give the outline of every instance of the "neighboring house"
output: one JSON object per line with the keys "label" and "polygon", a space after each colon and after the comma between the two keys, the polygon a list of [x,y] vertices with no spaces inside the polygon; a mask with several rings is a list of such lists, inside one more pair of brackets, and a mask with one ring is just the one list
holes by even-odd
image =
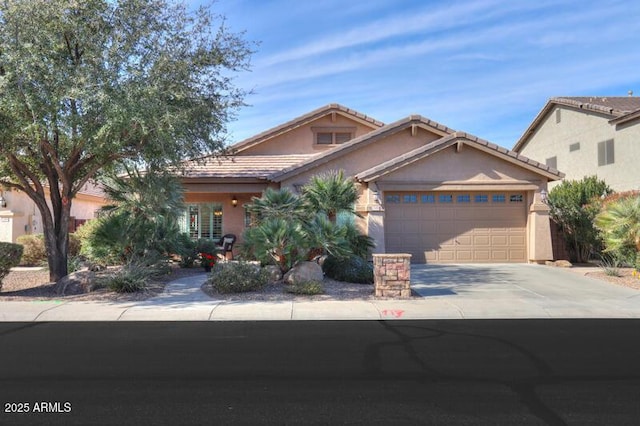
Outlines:
{"label": "neighboring house", "polygon": [[625,97],[567,97],[551,98],[546,104],[514,146],[514,151],[564,172],[567,179],[578,180],[586,176],[596,175],[616,191],[636,190],[640,188],[640,168],[638,164],[640,157],[640,97],[629,96]]}
{"label": "neighboring house", "polygon": [[375,252],[404,252],[412,254],[412,262],[541,262],[552,258],[549,216],[541,195],[548,182],[564,177],[559,171],[471,135],[456,131],[416,114],[387,125],[372,118],[337,104],[330,104],[232,146],[233,155],[229,157],[208,157],[187,162],[182,178],[188,207],[183,228],[194,238],[218,238],[229,232],[240,237],[252,220],[242,206],[267,188],[288,188],[296,193],[314,174],[341,169],[357,183],[359,194],[356,210],[362,217],[356,220],[361,229],[375,240]]}
{"label": "neighboring house", "polygon": [[[7,242],[15,242],[20,235],[43,233],[41,214],[33,201],[24,193],[17,190],[4,190],[0,189],[0,194],[4,201],[0,205],[0,241]],[[106,204],[105,195],[101,188],[92,184],[86,184],[73,200],[71,207],[70,231],[75,231],[76,228],[87,220],[94,218],[98,209]]]}

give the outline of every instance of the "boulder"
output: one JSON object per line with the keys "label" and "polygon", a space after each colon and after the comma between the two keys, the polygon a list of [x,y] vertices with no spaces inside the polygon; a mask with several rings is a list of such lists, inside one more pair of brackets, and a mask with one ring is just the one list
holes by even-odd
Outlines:
{"label": "boulder", "polygon": [[560,267],[572,267],[572,263],[567,260],[558,260],[555,262],[555,266]]}
{"label": "boulder", "polygon": [[323,281],[323,272],[321,266],[315,262],[304,261],[298,263],[284,275],[284,281],[288,284],[295,284],[303,282],[316,281]]}
{"label": "boulder", "polygon": [[62,296],[72,294],[81,294],[89,292],[95,279],[95,272],[88,270],[83,270],[74,272],[60,279],[56,284],[55,290],[57,294]]}
{"label": "boulder", "polygon": [[283,277],[282,273],[279,267],[274,265],[268,265],[263,268],[266,273],[268,274],[269,283],[276,282],[282,279]]}

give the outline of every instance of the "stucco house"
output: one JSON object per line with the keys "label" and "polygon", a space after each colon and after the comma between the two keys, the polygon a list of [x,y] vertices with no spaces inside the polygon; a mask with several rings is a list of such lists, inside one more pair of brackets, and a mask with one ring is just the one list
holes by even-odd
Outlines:
{"label": "stucco house", "polygon": [[313,111],[231,146],[232,155],[227,157],[208,157],[188,162],[181,177],[188,206],[183,227],[194,238],[218,238],[229,233],[240,237],[251,221],[243,206],[254,196],[259,196],[267,188],[288,188],[295,192],[313,175],[329,170],[342,170],[356,182],[360,194],[355,210],[362,216],[358,220],[359,227],[375,240],[375,252],[403,252],[412,254],[412,262],[541,262],[552,258],[549,216],[543,195],[548,183],[562,178],[563,174],[557,170],[469,134],[456,131],[419,115],[413,115],[388,124],[338,104],[331,104]]}
{"label": "stucco house", "polygon": [[625,97],[564,97],[552,98],[548,101],[513,147],[513,151],[565,172],[566,179],[579,180],[586,176],[596,175],[616,191],[636,190],[640,188],[640,168],[637,163],[640,158],[640,97],[634,96]]}
{"label": "stucco house", "polygon": [[[33,201],[23,192],[16,190],[3,190],[0,186],[0,242],[15,242],[22,235],[43,233],[41,214]],[[71,205],[71,212],[70,231],[74,231],[78,226],[86,221],[95,217],[98,209],[107,203],[103,190],[98,186],[88,183],[78,192]]]}

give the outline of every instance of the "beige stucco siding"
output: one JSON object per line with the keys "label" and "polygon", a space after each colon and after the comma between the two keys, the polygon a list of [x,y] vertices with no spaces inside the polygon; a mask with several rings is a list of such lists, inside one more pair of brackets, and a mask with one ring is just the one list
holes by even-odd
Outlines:
{"label": "beige stucco siding", "polygon": [[441,137],[423,129],[418,129],[416,136],[411,136],[411,129],[406,129],[394,134],[371,142],[359,149],[353,150],[327,162],[323,162],[308,170],[284,180],[281,184],[284,187],[293,187],[294,185],[307,182],[313,175],[329,170],[344,170],[347,175],[352,176],[360,172],[397,157],[407,152],[427,144]]}
{"label": "beige stucco siding", "polygon": [[506,185],[529,182],[540,182],[540,176],[521,167],[464,144],[459,153],[456,146],[448,147],[428,157],[424,158],[398,170],[381,177],[377,182],[384,183],[436,183],[457,182],[471,185],[486,184]]}
{"label": "beige stucco siding", "polygon": [[294,154],[313,154],[323,152],[336,146],[326,145],[319,145],[315,143],[313,128],[336,128],[353,129],[355,132],[354,138],[361,136],[372,131],[375,127],[366,125],[360,122],[350,119],[339,114],[335,114],[335,122],[330,115],[323,117],[265,141],[248,149],[242,151],[240,155],[274,155],[279,154],[283,155]]}
{"label": "beige stucco siding", "polygon": [[[557,160],[557,168],[565,173],[565,180],[579,180],[586,176],[596,175],[618,191],[640,189],[640,170],[637,166],[637,160],[640,156],[640,124],[617,127],[609,123],[610,118],[596,113],[584,110],[579,111],[563,106],[556,106],[547,115],[519,152],[525,156],[545,164],[547,159],[555,156]],[[598,166],[598,142],[614,139],[614,154],[615,160],[613,164]],[[579,149],[571,151],[570,146],[577,143],[581,144]],[[560,110],[560,122],[556,123],[556,110]],[[560,182],[549,183],[551,188]]]}

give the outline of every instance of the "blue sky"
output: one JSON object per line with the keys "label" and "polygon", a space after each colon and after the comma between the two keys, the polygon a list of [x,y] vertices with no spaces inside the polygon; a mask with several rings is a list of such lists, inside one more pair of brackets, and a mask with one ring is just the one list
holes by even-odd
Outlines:
{"label": "blue sky", "polygon": [[471,133],[510,149],[550,96],[626,96],[630,89],[640,96],[640,1],[491,0],[445,1],[383,0],[298,1],[278,0],[217,0],[212,9],[226,16],[228,26],[233,32],[246,31],[245,38],[260,43],[252,59],[252,71],[237,76],[236,85],[254,92],[245,99],[249,106],[239,111],[238,120],[229,125],[231,141],[239,141],[329,103],[339,103],[389,124],[411,114],[419,114],[455,129]]}

